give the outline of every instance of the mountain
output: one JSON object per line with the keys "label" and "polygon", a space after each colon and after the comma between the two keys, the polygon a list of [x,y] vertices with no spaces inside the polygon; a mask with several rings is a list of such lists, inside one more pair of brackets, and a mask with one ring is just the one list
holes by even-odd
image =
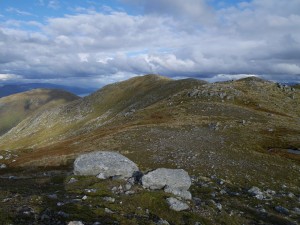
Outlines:
{"label": "mountain", "polygon": [[[0,137],[0,149],[36,148],[36,152],[29,159],[19,160],[19,164],[44,163],[39,157],[52,157],[53,163],[62,163],[55,161],[57,156],[60,161],[63,154],[68,158],[79,152],[101,148],[126,149],[141,161],[140,154],[145,154],[144,150],[140,150],[138,146],[143,144],[145,149],[152,149],[157,143],[164,151],[159,152],[162,162],[170,163],[166,156],[167,152],[172,152],[178,145],[187,156],[199,153],[199,146],[202,153],[219,150],[217,159],[224,157],[229,161],[232,154],[237,155],[252,154],[256,158],[257,151],[267,155],[269,148],[277,148],[300,147],[298,126],[300,114],[299,102],[299,91],[267,81],[255,78],[248,78],[235,81],[210,84],[202,81],[192,79],[182,80],[172,80],[164,77],[153,75],[138,77],[122,82],[109,85],[86,97],[62,106],[39,112],[25,119],[8,133]],[[213,160],[205,159],[209,155],[200,160],[208,164],[215,164]],[[195,148],[189,140],[194,138],[198,140]],[[167,136],[177,138],[172,142]],[[252,167],[248,164],[244,169]],[[165,140],[159,145],[159,140]],[[219,167],[224,166],[220,161]],[[181,162],[185,166],[192,166]],[[178,141],[177,146],[173,145]]]}
{"label": "mountain", "polygon": [[[151,217],[157,225],[160,218],[168,220],[175,224],[221,224],[296,224],[299,190],[300,150],[300,90],[254,77],[233,81],[210,83],[194,79],[174,80],[159,75],[147,75],[108,85],[90,95],[65,104],[34,112],[9,131],[0,137],[0,148],[4,154],[18,155],[0,163],[8,165],[8,171],[21,170],[21,173],[33,168],[38,171],[56,168],[52,173],[66,169],[68,174],[76,157],[84,152],[99,150],[117,151],[135,162],[142,171],[150,171],[157,168],[183,168],[193,177],[191,210],[178,213],[171,212],[158,198],[169,198],[165,194],[144,192],[138,188],[134,189],[137,194],[123,194],[113,195],[111,190],[120,188],[121,184],[113,180],[102,182],[93,177],[84,178],[71,176],[78,182],[71,185],[69,175],[45,178],[44,174],[38,179],[36,174],[31,177],[39,186],[45,184],[45,192],[40,199],[45,199],[51,191],[60,194],[59,200],[63,205],[58,206],[57,200],[49,200],[52,204],[45,203],[45,207],[61,212],[67,212],[70,217],[88,221],[90,225],[96,221],[87,218],[112,219],[106,224],[113,224],[115,220],[120,224],[139,224],[140,219]],[[103,196],[115,197],[116,203],[103,203]],[[7,181],[7,186],[13,187],[13,181]],[[60,187],[59,191],[54,190],[54,183]],[[106,208],[117,211],[110,214]],[[26,186],[32,187],[24,181],[19,181]],[[35,191],[32,196],[41,195]],[[75,199],[68,199],[71,195]]]}
{"label": "mountain", "polygon": [[78,97],[73,94],[64,91],[53,89],[35,89],[33,90],[0,98],[0,135],[5,133],[34,112],[36,112],[40,110],[44,110],[55,107],[62,104],[78,99]]}
{"label": "mountain", "polygon": [[95,89],[91,88],[86,88],[76,87],[61,85],[46,83],[28,83],[26,84],[8,84],[1,86],[0,87],[0,98],[3,97],[14,94],[27,91],[34,89],[44,88],[45,89],[59,89],[67,91],[79,96],[81,96],[89,94],[95,91]]}

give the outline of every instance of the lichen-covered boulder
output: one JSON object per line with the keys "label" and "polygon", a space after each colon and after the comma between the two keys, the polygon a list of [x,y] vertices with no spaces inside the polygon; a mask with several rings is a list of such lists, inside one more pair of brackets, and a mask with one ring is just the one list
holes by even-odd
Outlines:
{"label": "lichen-covered boulder", "polygon": [[93,152],[81,155],[77,157],[74,163],[74,175],[94,175],[102,179],[106,179],[112,177],[117,178],[124,179],[132,177],[135,172],[139,170],[136,164],[124,156],[116,152],[102,151],[96,151],[98,152]]}

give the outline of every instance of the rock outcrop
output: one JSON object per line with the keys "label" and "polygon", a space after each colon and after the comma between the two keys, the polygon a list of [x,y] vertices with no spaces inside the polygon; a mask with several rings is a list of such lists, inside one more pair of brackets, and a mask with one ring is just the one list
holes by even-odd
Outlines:
{"label": "rock outcrop", "polygon": [[142,184],[144,188],[153,189],[151,190],[160,189],[164,189],[165,192],[171,193],[182,198],[187,199],[191,199],[192,197],[189,191],[188,190],[191,185],[191,179],[187,172],[185,170],[181,169],[172,169],[160,168],[155,170],[148,173],[142,177]]}
{"label": "rock outcrop", "polygon": [[124,179],[132,177],[135,172],[139,170],[136,164],[124,156],[116,152],[102,151],[96,151],[98,152],[93,152],[85,154],[78,156],[74,163],[74,175],[94,175],[101,179],[112,178],[110,177]]}

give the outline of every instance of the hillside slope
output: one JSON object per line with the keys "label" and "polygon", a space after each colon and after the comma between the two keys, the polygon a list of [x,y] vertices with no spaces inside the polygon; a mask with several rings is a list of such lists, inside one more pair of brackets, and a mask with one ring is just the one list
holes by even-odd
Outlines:
{"label": "hillside slope", "polygon": [[144,77],[133,78],[127,81],[109,85],[103,88],[89,96],[78,100],[66,105],[41,112],[30,117],[23,121],[9,133],[1,138],[3,141],[1,147],[16,148],[36,146],[42,146],[51,142],[56,142],[71,136],[75,136],[79,134],[85,133],[103,126],[108,123],[111,124],[116,123],[118,118],[125,119],[132,113],[137,110],[142,109],[159,101],[179,91],[180,89],[189,88],[197,84],[203,84],[204,82],[193,80],[189,80],[177,82],[163,77],[153,75],[149,75]]}
{"label": "hillside slope", "polygon": [[[157,225],[160,218],[166,219],[173,224],[199,224],[194,221],[199,221],[203,224],[297,224],[299,216],[300,176],[300,90],[253,77],[230,82],[209,83],[193,79],[173,80],[158,75],[148,75],[109,85],[87,97],[73,101],[67,104],[34,113],[28,117],[0,138],[0,164],[5,164],[8,168],[0,170],[7,178],[2,178],[3,189],[0,185],[0,197],[12,199],[0,205],[0,217],[22,203],[35,207],[36,214],[48,212],[51,218],[58,218],[62,211],[76,220],[88,221],[92,224],[101,217],[113,216],[114,224],[140,224],[141,218],[145,220],[145,224],[152,224],[151,217]],[[110,150],[119,152],[137,163],[143,173],[161,167],[186,169],[194,181],[191,190],[193,198],[190,203],[192,208],[188,211],[172,212],[160,200],[168,197],[158,192],[150,192],[143,190],[134,194],[112,194],[113,187],[120,188],[121,184],[115,180],[102,181],[93,177],[75,177],[79,181],[70,183],[70,174],[75,157],[80,154],[96,150]],[[115,197],[115,203],[105,202],[103,196]],[[16,174],[20,179],[13,180],[9,177]],[[112,209],[116,213],[108,214],[106,208]],[[55,192],[56,199],[49,199]],[[10,194],[11,190],[21,195]],[[54,171],[43,172],[54,167]],[[18,200],[13,202],[14,196],[18,196]],[[96,189],[96,193],[88,191]],[[36,190],[35,186],[43,187]],[[142,209],[148,211],[143,214]],[[255,189],[257,193],[250,192]]]}
{"label": "hillside slope", "polygon": [[15,126],[25,118],[33,113],[43,109],[44,110],[47,108],[52,108],[61,104],[72,101],[78,99],[78,97],[70,93],[63,91],[52,89],[37,89],[30,91],[26,92],[12,95],[7,97],[0,98],[0,136]]}
{"label": "hillside slope", "polygon": [[[128,155],[146,168],[151,168],[156,165],[186,168],[191,171],[200,171],[205,174],[219,173],[243,182],[258,176],[256,171],[260,171],[261,179],[272,181],[269,174],[281,176],[299,160],[299,155],[289,153],[287,149],[296,149],[300,147],[300,118],[300,92],[289,87],[283,87],[271,82],[254,78],[248,78],[232,82],[208,83],[193,79],[181,80],[173,80],[154,75],[148,75],[143,77],[138,77],[119,83],[109,85],[89,96],[59,107],[37,113],[27,118],[9,132],[0,138],[0,149],[19,149],[20,158],[15,162],[11,163],[11,166],[29,165],[44,166],[62,165],[72,161],[76,155],[82,152],[100,149],[107,149],[116,150]],[[289,180],[295,175],[296,170],[291,170],[285,178]],[[275,172],[270,168],[274,164],[278,165],[280,169]],[[287,160],[296,160],[291,163]]]}

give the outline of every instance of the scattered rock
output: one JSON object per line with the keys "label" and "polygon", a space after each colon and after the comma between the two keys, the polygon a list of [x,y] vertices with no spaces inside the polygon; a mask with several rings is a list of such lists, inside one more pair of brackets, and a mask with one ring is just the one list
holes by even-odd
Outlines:
{"label": "scattered rock", "polygon": [[268,189],[265,191],[266,194],[270,196],[274,196],[276,193],[274,190]]}
{"label": "scattered rock", "polygon": [[114,178],[128,178],[133,176],[134,172],[138,171],[138,168],[136,164],[124,156],[116,152],[110,152],[106,151],[102,152],[98,151],[99,152],[94,152],[81,155],[75,160],[74,165],[74,175],[96,175],[98,178],[105,179],[113,177]]}
{"label": "scattered rock", "polygon": [[158,225],[170,225],[168,221],[161,219],[157,222],[155,223]]}
{"label": "scattered rock", "polygon": [[289,198],[294,198],[296,196],[294,194],[290,192],[288,195]]}
{"label": "scattered rock", "polygon": [[6,164],[4,164],[0,163],[0,169],[4,169],[7,168]]}
{"label": "scattered rock", "polygon": [[128,182],[125,186],[125,190],[127,190],[127,191],[131,189],[132,187],[133,186],[129,183]]}
{"label": "scattered rock", "polygon": [[111,210],[107,208],[105,208],[105,212],[109,214],[113,214],[114,212]]}
{"label": "scattered rock", "polygon": [[293,207],[293,212],[298,215],[300,215],[300,208],[295,207],[294,209]]}
{"label": "scattered rock", "polygon": [[225,195],[223,194],[227,194],[226,190],[222,189],[220,190],[220,194]]}
{"label": "scattered rock", "polygon": [[217,209],[221,211],[222,209],[222,204],[221,203],[217,203],[216,205]]}
{"label": "scattered rock", "polygon": [[85,225],[80,221],[72,221],[67,224],[69,225]]}
{"label": "scattered rock", "polygon": [[185,170],[181,169],[169,169],[161,168],[150,172],[143,176],[142,180],[142,184],[144,188],[148,188],[153,190],[158,189],[163,189],[167,192],[186,199],[191,199],[191,194],[187,191],[191,185],[191,179],[187,172]]}
{"label": "scattered rock", "polygon": [[11,198],[6,198],[1,201],[4,203],[8,202],[13,199]]}
{"label": "scattered rock", "polygon": [[276,206],[275,209],[276,211],[282,214],[289,215],[289,210],[284,207],[280,206]]}
{"label": "scattered rock", "polygon": [[250,193],[250,195],[255,197],[256,198],[260,200],[263,200],[265,198],[264,194],[259,188],[254,186],[255,187],[253,187],[247,191],[249,192],[247,193]]}
{"label": "scattered rock", "polygon": [[115,202],[115,198],[109,197],[103,197],[103,200],[108,202],[113,203]]}
{"label": "scattered rock", "polygon": [[23,206],[18,208],[17,207],[17,211],[19,215],[28,216],[33,216],[35,213],[34,209],[28,206]]}
{"label": "scattered rock", "polygon": [[68,184],[74,183],[78,181],[77,179],[72,177],[69,181]]}
{"label": "scattered rock", "polygon": [[125,193],[126,195],[130,195],[135,194],[135,191],[126,191]]}
{"label": "scattered rock", "polygon": [[96,193],[97,190],[95,189],[85,189],[84,191],[87,193]]}
{"label": "scattered rock", "polygon": [[62,217],[67,218],[70,216],[69,214],[62,211],[60,211],[56,214]]}
{"label": "scattered rock", "polygon": [[117,187],[114,187],[110,190],[114,193],[116,193],[118,189]]}
{"label": "scattered rock", "polygon": [[189,206],[185,203],[173,197],[169,197],[171,198],[167,198],[167,203],[169,204],[170,208],[171,209],[177,211],[181,211],[189,209]]}
{"label": "scattered rock", "polygon": [[47,198],[53,199],[57,199],[58,198],[57,194],[51,194],[47,196],[49,197]]}

